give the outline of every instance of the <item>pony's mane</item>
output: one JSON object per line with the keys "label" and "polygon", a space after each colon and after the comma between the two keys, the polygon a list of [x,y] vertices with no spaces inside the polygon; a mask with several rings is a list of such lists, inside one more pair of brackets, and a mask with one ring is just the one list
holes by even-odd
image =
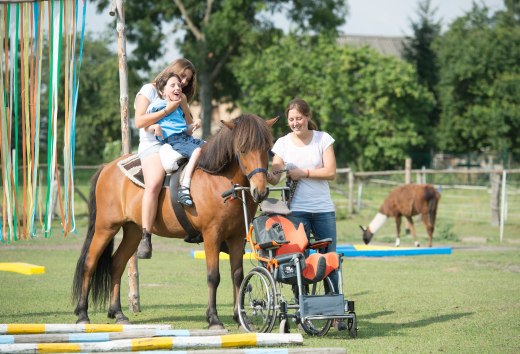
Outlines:
{"label": "pony's mane", "polygon": [[246,153],[250,151],[259,150],[266,151],[272,147],[273,140],[270,128],[264,120],[257,116],[252,114],[244,114],[232,120],[234,127],[232,130],[224,126],[203,145],[198,167],[209,173],[214,174],[225,171],[236,158],[237,153]]}

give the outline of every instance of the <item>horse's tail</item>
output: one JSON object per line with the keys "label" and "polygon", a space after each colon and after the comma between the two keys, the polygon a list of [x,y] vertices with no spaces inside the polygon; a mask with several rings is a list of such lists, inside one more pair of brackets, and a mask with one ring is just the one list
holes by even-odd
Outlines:
{"label": "horse's tail", "polygon": [[[96,202],[96,185],[103,168],[102,166],[92,178],[89,199],[89,221],[87,234],[82,248],[80,257],[77,263],[73,282],[72,295],[72,300],[76,303],[80,300],[82,293],[82,287],[85,268],[85,263],[95,230],[96,216],[97,211]],[[89,286],[92,291],[92,304],[97,305],[104,306],[108,298],[110,285],[110,279],[111,259],[113,251],[114,241],[112,239],[103,252],[98,261],[91,278]],[[88,296],[87,293],[82,295]]]}
{"label": "horse's tail", "polygon": [[428,213],[430,224],[433,225],[435,224],[437,208],[438,202],[440,198],[440,193],[436,190],[435,190],[433,186],[428,186],[425,191],[425,199],[427,200],[428,204]]}

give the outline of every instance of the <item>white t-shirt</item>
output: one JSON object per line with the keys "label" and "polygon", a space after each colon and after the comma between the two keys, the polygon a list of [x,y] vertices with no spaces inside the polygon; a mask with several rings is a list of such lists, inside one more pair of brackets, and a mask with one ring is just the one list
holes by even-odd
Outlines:
{"label": "white t-shirt", "polygon": [[[334,140],[328,133],[319,131],[313,131],[313,137],[310,143],[305,146],[296,146],[291,140],[290,133],[278,139],[271,150],[283,160],[287,168],[314,169],[323,167],[323,153],[328,147],[334,143]],[[304,178],[299,180],[298,184],[290,204],[290,208],[294,211],[317,212],[328,212],[335,211],[334,205],[331,198],[328,181],[309,178]]]}
{"label": "white t-shirt", "polygon": [[[141,152],[145,150],[151,146],[155,144],[161,144],[156,140],[153,132],[148,132],[143,128],[139,128],[139,136],[140,140],[139,147],[138,151]],[[143,85],[135,97],[142,95],[147,98],[150,103],[159,97],[156,89],[154,85],[150,83]],[[145,113],[151,113],[147,110],[150,108],[150,104]],[[134,102],[134,109],[136,108],[135,101]]]}

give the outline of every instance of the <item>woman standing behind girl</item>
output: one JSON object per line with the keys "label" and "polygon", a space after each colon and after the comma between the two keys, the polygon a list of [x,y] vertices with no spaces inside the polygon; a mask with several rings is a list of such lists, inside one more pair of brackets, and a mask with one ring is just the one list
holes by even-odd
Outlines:
{"label": "woman standing behind girl", "polygon": [[[177,201],[186,206],[193,206],[193,201],[190,194],[190,189],[191,177],[198,161],[201,151],[201,147],[206,141],[192,137],[193,132],[200,127],[200,119],[198,119],[192,124],[188,125],[185,118],[186,114],[179,106],[176,110],[168,114],[156,123],[146,128],[147,131],[153,132],[157,140],[171,145],[173,149],[184,157],[189,159],[180,181],[180,185],[177,195]],[[179,101],[182,93],[181,88],[181,79],[176,73],[168,73],[156,81],[156,87],[159,93],[159,98],[152,102],[147,111],[148,112],[164,111],[169,102]]]}
{"label": "woman standing behind girl", "polygon": [[[152,83],[146,84],[138,92],[134,103],[135,113],[135,125],[139,130],[140,143],[138,151],[141,162],[145,187],[142,202],[142,239],[137,252],[138,258],[151,258],[152,253],[151,236],[158,208],[158,197],[161,190],[165,172],[160,161],[159,152],[162,143],[156,140],[153,132],[148,132],[145,128],[155,123],[168,114],[180,107],[184,107],[183,111],[189,112],[188,105],[194,95],[196,87],[196,69],[188,59],[178,59],[161,72]],[[168,72],[176,73],[180,77],[183,94],[181,100],[168,102],[164,110],[150,113],[146,113],[148,106],[159,96],[154,83],[159,78],[163,76]],[[186,121],[188,125],[193,123],[191,115],[186,114]]]}

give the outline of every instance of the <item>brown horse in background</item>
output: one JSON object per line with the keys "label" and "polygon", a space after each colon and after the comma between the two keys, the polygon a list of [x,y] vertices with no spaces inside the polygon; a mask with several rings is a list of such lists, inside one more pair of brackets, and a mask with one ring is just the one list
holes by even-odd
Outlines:
{"label": "brown horse in background", "polygon": [[400,246],[400,239],[401,217],[403,216],[407,219],[416,247],[421,246],[417,240],[415,227],[413,223],[412,217],[421,213],[423,223],[425,224],[429,239],[429,247],[432,247],[432,240],[438,203],[440,199],[440,194],[431,184],[406,184],[392,190],[381,206],[378,213],[368,227],[360,226],[363,232],[363,241],[367,244],[370,242],[373,236],[384,223],[388,217],[394,217],[396,221],[397,232],[396,247]]}
{"label": "brown horse in background", "polygon": [[[234,320],[238,322],[237,296],[243,277],[243,258],[246,229],[242,218],[243,208],[241,200],[230,200],[226,204],[220,195],[234,184],[251,187],[251,193],[245,201],[250,215],[254,215],[258,204],[268,196],[267,181],[268,153],[272,145],[271,127],[277,119],[266,121],[254,115],[243,115],[229,122],[222,122],[225,126],[203,146],[198,168],[193,174],[191,186],[194,207],[186,208],[187,217],[195,229],[201,232],[204,240],[209,296],[206,317],[210,328],[224,328],[217,314],[216,302],[217,288],[220,282],[219,253],[221,245],[225,243],[229,251],[234,294]],[[115,318],[115,323],[130,323],[121,308],[120,295],[121,277],[129,259],[135,252],[141,239],[141,202],[144,190],[125,177],[116,164],[123,157],[107,164],[94,176],[90,195],[88,232],[76,268],[73,284],[73,301],[77,303],[75,313],[78,317],[77,323],[89,323],[88,311],[89,293],[92,289],[92,304],[104,306],[109,297],[108,318]],[[183,238],[186,234],[176,218],[171,205],[169,190],[163,189],[159,198],[158,212],[152,233],[162,237]],[[124,238],[113,253],[115,236],[122,227]]]}

